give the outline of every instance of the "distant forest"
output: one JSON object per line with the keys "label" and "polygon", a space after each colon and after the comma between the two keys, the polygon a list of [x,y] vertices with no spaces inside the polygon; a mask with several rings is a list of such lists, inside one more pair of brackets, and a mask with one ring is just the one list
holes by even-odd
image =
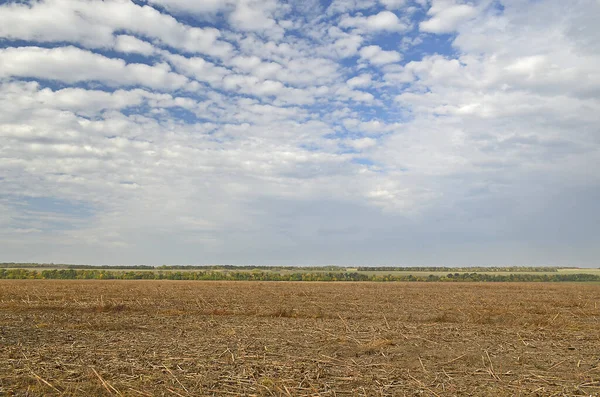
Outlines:
{"label": "distant forest", "polygon": [[40,263],[16,263],[6,262],[0,264],[0,268],[15,268],[26,269],[30,268],[71,269],[118,270],[230,270],[256,271],[288,271],[307,272],[311,271],[328,272],[346,272],[350,269],[360,272],[394,272],[398,271],[423,272],[447,272],[451,273],[462,272],[557,272],[561,269],[573,269],[577,267],[512,266],[494,266],[488,267],[484,266],[464,267],[429,266],[424,267],[384,266],[336,266],[332,265],[326,266],[265,266],[243,265],[161,265],[157,266],[149,265],[87,265]]}
{"label": "distant forest", "polygon": [[125,270],[117,271],[106,269],[51,269],[43,270],[19,268],[0,268],[0,279],[85,279],[108,280],[211,280],[234,281],[356,281],[391,282],[397,281],[410,282],[414,281],[427,282],[600,282],[600,274],[541,274],[530,273],[490,274],[471,272],[461,273],[457,272],[444,275],[428,275],[422,276],[407,274],[380,274],[374,273],[368,274],[356,272],[306,272],[284,273],[257,271],[185,271]]}

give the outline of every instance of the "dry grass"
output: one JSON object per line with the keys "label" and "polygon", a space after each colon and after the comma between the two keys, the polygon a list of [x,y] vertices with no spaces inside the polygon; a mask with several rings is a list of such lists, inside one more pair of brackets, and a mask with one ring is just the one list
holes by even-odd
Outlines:
{"label": "dry grass", "polygon": [[600,396],[600,285],[564,284],[274,283],[221,282],[4,280],[0,282],[0,394],[20,396],[56,395],[173,396],[287,396],[291,395],[336,396],[352,395],[443,396]]}

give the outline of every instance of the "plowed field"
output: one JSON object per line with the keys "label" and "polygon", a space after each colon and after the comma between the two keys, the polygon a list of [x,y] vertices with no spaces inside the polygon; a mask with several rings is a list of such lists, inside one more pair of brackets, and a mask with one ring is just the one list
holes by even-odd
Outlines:
{"label": "plowed field", "polygon": [[81,281],[1,280],[0,285],[0,394],[23,396],[53,395],[196,396],[287,396],[291,395],[332,396],[600,396],[600,284],[340,283],[132,281]]}

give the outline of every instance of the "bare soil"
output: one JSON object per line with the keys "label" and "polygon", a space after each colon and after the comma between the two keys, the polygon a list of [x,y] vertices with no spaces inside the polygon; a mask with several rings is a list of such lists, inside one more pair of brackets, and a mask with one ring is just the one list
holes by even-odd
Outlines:
{"label": "bare soil", "polygon": [[297,396],[600,396],[600,285],[580,284],[373,283],[117,281],[0,280],[0,394],[19,396],[63,395],[184,396]]}

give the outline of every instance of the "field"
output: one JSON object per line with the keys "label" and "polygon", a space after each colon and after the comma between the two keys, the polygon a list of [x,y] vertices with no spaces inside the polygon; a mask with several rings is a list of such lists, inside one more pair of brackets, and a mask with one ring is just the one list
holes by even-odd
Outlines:
{"label": "field", "polygon": [[0,280],[0,394],[20,396],[58,395],[191,396],[287,396],[292,395],[347,396],[589,396],[600,395],[600,285],[563,283],[335,283],[158,281]]}

